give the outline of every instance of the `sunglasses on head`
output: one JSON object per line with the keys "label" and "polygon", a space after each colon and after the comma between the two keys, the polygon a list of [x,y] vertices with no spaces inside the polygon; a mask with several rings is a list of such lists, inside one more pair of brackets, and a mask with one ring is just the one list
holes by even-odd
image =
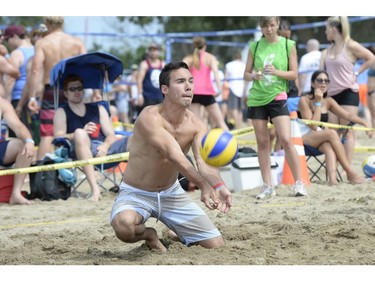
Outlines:
{"label": "sunglasses on head", "polygon": [[330,80],[328,79],[323,79],[319,78],[314,81],[318,82],[316,83],[323,84],[323,81],[325,84],[329,84],[330,82]]}
{"label": "sunglasses on head", "polygon": [[72,92],[81,91],[83,90],[83,87],[82,86],[78,86],[76,87],[70,87],[69,86],[68,91]]}

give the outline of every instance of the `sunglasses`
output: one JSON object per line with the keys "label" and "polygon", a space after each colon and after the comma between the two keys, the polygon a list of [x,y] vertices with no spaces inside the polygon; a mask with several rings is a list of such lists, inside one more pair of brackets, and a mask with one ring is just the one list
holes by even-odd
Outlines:
{"label": "sunglasses", "polygon": [[323,81],[325,84],[329,84],[330,82],[330,80],[328,79],[321,79],[319,78],[314,81],[318,82],[316,83],[323,84]]}
{"label": "sunglasses", "polygon": [[83,87],[82,86],[78,86],[76,87],[70,87],[69,86],[68,91],[72,92],[81,91],[83,90]]}

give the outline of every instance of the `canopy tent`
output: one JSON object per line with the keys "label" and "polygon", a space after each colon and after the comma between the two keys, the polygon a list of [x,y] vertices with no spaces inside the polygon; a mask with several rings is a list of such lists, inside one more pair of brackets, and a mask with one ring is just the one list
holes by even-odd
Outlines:
{"label": "canopy tent", "polygon": [[83,80],[83,87],[87,89],[104,89],[105,83],[111,83],[123,73],[123,65],[120,59],[110,54],[99,52],[92,52],[94,53],[89,53],[72,57],[62,60],[54,66],[50,73],[50,83],[54,88],[54,98],[55,108],[58,108],[58,97],[59,89],[63,87],[63,82],[65,78],[71,75],[79,75]]}

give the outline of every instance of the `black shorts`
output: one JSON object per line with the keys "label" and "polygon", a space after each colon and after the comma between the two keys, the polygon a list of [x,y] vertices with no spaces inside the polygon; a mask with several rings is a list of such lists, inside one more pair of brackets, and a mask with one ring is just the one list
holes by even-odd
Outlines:
{"label": "black shorts", "polygon": [[7,167],[9,167],[13,165],[13,163],[9,163],[5,164],[3,161],[4,158],[6,153],[7,147],[9,143],[9,139],[8,141],[4,141],[0,142],[0,166]]}
{"label": "black shorts", "polygon": [[340,105],[359,106],[359,93],[357,92],[355,92],[350,89],[346,89],[340,93],[331,97]]}
{"label": "black shorts", "polygon": [[192,103],[198,103],[206,107],[212,104],[216,103],[214,96],[210,95],[204,95],[194,94],[193,98]]}
{"label": "black shorts", "polygon": [[250,119],[258,119],[265,120],[272,119],[279,116],[285,116],[283,115],[289,116],[289,111],[287,105],[287,101],[285,100],[281,100],[275,101],[275,100],[263,106],[249,107],[248,108],[247,113],[247,117]]}

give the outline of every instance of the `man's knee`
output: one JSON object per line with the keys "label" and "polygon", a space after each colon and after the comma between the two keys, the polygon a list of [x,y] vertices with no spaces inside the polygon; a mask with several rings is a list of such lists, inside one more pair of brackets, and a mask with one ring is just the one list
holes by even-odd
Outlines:
{"label": "man's knee", "polygon": [[203,247],[208,249],[212,249],[222,247],[226,244],[225,243],[223,237],[221,235],[214,238],[208,240],[200,241],[198,244]]}
{"label": "man's knee", "polygon": [[111,225],[115,231],[116,237],[125,242],[130,242],[134,239],[135,235],[135,223],[129,217],[126,213],[122,212],[115,216],[112,221]]}

